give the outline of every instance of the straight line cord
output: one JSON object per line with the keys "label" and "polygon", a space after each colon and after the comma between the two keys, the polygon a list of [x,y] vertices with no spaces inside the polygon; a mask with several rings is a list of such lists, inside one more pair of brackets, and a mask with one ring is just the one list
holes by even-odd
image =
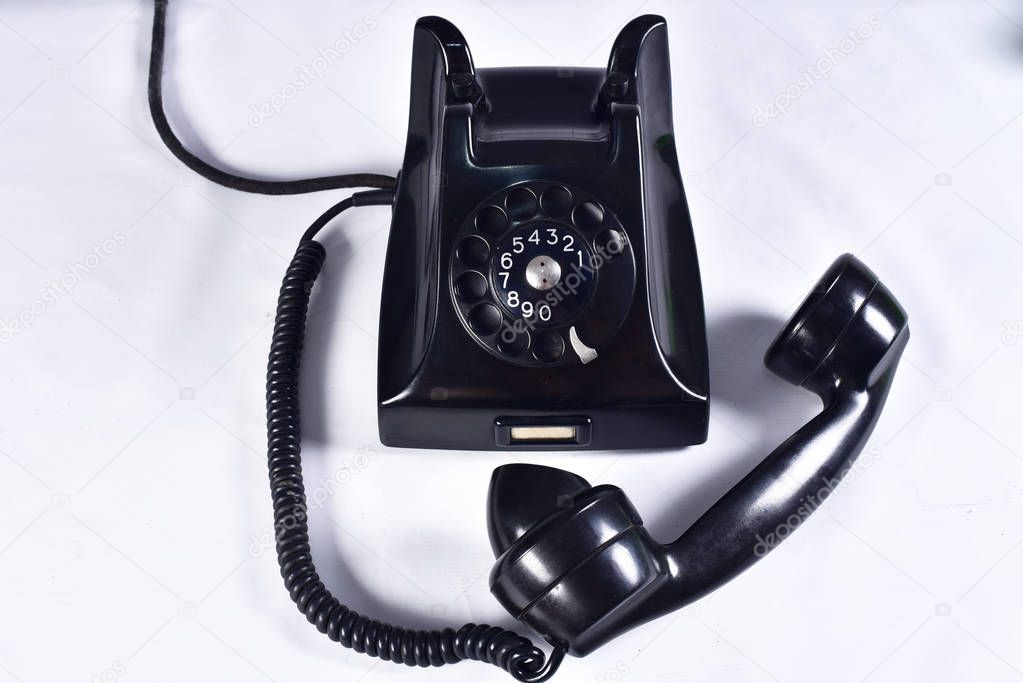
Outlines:
{"label": "straight line cord", "polygon": [[192,171],[220,185],[246,192],[273,195],[294,195],[343,188],[393,188],[396,182],[394,177],[369,173],[344,174],[283,181],[262,180],[231,173],[204,161],[187,149],[171,128],[164,109],[162,87],[162,77],[166,39],[166,24],[168,0],[155,0],[148,80],[148,100],[152,119],[163,142],[172,153]]}

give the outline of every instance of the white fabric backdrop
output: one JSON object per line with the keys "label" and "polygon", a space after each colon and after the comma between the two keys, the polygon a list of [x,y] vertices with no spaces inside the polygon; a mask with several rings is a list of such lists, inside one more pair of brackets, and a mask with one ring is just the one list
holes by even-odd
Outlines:
{"label": "white fabric backdrop", "polygon": [[[404,146],[412,25],[419,14],[440,13],[465,31],[478,65],[551,64],[600,66],[620,25],[642,11],[669,18],[677,136],[701,259],[712,354],[713,420],[708,444],[678,452],[537,455],[534,459],[627,489],[657,536],[671,539],[769,450],[817,409],[813,399],[766,374],[759,360],[776,328],[836,254],[854,251],[879,273],[910,311],[913,336],[887,409],[859,466],[834,499],[767,560],[693,607],[633,631],[588,658],[567,660],[556,681],[1019,681],[1023,557],[1023,434],[1018,407],[1023,368],[1023,237],[1019,163],[1023,134],[1023,8],[1010,0],[979,2],[645,2],[378,1],[362,3],[183,0],[172,5],[166,91],[172,121],[190,146],[237,169],[282,178],[337,171],[395,172]],[[339,193],[280,199],[243,195],[194,177],[169,155],[152,129],[144,99],[151,3],[120,0],[18,3],[0,2],[0,259],[0,474],[5,490],[0,526],[0,681],[227,680],[504,681],[504,673],[477,664],[417,673],[342,650],[304,623],[282,588],[273,556],[264,458],[263,387],[270,318],[283,268],[301,232]],[[350,213],[325,235],[330,259],[314,309],[305,368],[313,407],[305,423],[316,554],[329,585],[356,608],[412,627],[508,620],[489,593],[484,504],[489,471],[512,456],[391,450],[378,444],[375,420],[376,323],[388,216],[382,208]],[[344,55],[324,65],[318,50],[342,40]],[[313,69],[301,91],[285,87]]]}

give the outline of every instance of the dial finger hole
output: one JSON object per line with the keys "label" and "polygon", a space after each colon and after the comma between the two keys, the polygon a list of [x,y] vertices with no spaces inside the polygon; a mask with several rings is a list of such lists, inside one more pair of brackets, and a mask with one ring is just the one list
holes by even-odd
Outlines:
{"label": "dial finger hole", "polygon": [[572,220],[575,225],[580,228],[588,231],[597,229],[603,224],[604,216],[604,211],[600,205],[592,201],[588,201],[580,204],[572,211]]}
{"label": "dial finger hole", "polygon": [[506,230],[509,224],[509,220],[507,215],[500,207],[494,206],[486,206],[477,213],[476,220],[476,226],[479,231],[492,236],[498,236]]}
{"label": "dial finger hole", "polygon": [[479,301],[485,297],[488,288],[486,278],[480,273],[473,271],[468,271],[459,276],[456,282],[456,291],[459,297],[466,301],[471,303]]}
{"label": "dial finger hole", "polygon": [[542,362],[549,363],[553,363],[561,358],[565,349],[565,344],[563,338],[558,332],[552,331],[548,331],[537,335],[533,345],[533,354],[536,359]]}
{"label": "dial finger hole", "polygon": [[498,348],[504,353],[511,356],[516,356],[522,353],[528,348],[530,339],[529,333],[524,329],[516,329],[516,323],[505,322],[498,337]]}
{"label": "dial finger hole", "polygon": [[480,237],[474,236],[468,236],[461,241],[457,248],[457,258],[465,265],[471,267],[480,267],[485,265],[489,259],[490,251],[488,243]]}
{"label": "dial finger hole", "polygon": [[478,334],[486,336],[493,334],[498,331],[501,326],[503,319],[499,310],[493,304],[486,303],[475,306],[468,316],[468,321],[473,330]]}
{"label": "dial finger hole", "polygon": [[572,205],[572,194],[568,189],[562,186],[552,186],[544,191],[541,196],[541,208],[546,215],[556,218],[560,218],[568,214]]}
{"label": "dial finger hole", "polygon": [[607,229],[598,234],[594,241],[594,245],[597,251],[604,257],[610,259],[622,253],[626,246],[625,235],[616,229]]}
{"label": "dial finger hole", "polygon": [[505,201],[505,205],[512,218],[519,221],[529,218],[535,215],[537,211],[537,202],[536,195],[528,189],[524,188],[517,188],[508,193]]}

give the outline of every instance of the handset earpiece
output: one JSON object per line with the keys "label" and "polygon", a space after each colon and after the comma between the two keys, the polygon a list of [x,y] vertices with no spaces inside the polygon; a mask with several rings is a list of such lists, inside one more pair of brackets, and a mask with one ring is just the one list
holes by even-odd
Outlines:
{"label": "handset earpiece", "polygon": [[488,507],[488,530],[497,561],[491,575],[491,590],[508,611],[572,654],[582,656],[636,625],[689,604],[726,583],[769,552],[828,497],[862,449],[875,426],[909,335],[906,313],[891,293],[863,263],[847,253],[833,263],[768,349],[764,363],[773,373],[822,397],[824,410],[780,445],[674,542],[663,546],[651,539],[634,507],[619,488],[605,485],[593,487],[574,474],[548,467],[518,464],[497,467],[492,477]]}

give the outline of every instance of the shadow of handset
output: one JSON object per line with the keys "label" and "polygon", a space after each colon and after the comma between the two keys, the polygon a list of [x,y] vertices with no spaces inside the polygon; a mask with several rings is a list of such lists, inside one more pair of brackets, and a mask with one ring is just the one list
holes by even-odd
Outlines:
{"label": "shadow of handset", "polygon": [[708,320],[708,335],[713,399],[711,413],[711,441],[716,431],[734,445],[716,458],[713,472],[693,480],[673,484],[672,501],[645,522],[654,537],[676,536],[691,525],[713,503],[744,476],[795,426],[804,422],[819,409],[820,400],[795,389],[765,369],[762,359],[773,337],[783,327],[784,319],[756,312],[737,312]]}

